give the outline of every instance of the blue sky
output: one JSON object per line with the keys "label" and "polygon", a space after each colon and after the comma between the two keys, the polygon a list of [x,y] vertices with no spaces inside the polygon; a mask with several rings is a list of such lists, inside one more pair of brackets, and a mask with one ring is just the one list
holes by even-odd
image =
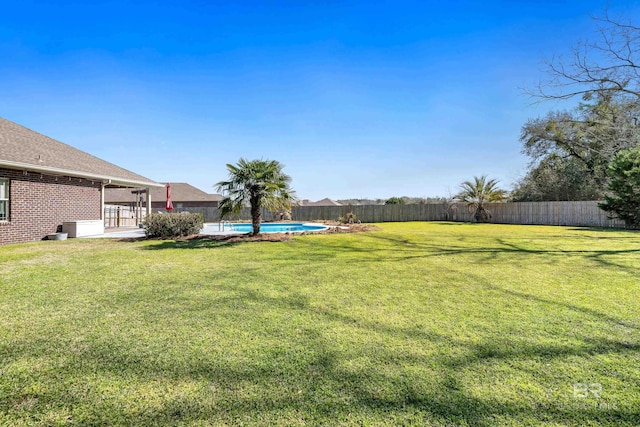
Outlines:
{"label": "blue sky", "polygon": [[[299,198],[385,198],[393,196],[444,196],[456,192],[460,182],[482,173],[498,179],[507,188],[524,172],[528,160],[520,154],[519,132],[526,120],[561,106],[533,103],[522,91],[543,78],[543,58],[566,53],[578,40],[595,39],[596,26],[589,16],[603,13],[607,1],[552,0],[544,1],[283,1],[68,1],[46,2],[25,0],[4,3],[0,24],[0,116],[23,125],[157,181],[188,182],[210,193],[215,183],[226,178],[225,163],[234,163],[241,157],[275,159],[285,164]],[[608,2],[610,11],[634,20],[640,11],[639,2]]]}

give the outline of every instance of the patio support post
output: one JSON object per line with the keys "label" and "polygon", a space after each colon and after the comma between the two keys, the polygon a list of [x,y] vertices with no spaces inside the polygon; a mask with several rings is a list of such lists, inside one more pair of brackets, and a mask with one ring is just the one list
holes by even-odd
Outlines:
{"label": "patio support post", "polygon": [[147,187],[146,190],[146,215],[150,215],[152,211],[151,206],[151,191],[150,187]]}
{"label": "patio support post", "polygon": [[100,214],[100,218],[103,222],[104,224],[105,216],[105,184],[106,183],[102,182],[101,189],[101,197]]}

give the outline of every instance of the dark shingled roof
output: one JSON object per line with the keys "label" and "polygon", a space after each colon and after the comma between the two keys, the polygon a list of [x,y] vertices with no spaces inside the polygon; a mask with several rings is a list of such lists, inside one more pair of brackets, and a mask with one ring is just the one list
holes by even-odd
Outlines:
{"label": "dark shingled roof", "polygon": [[[171,196],[172,202],[211,202],[220,201],[222,196],[215,194],[209,194],[187,183],[171,183]],[[105,189],[105,203],[115,204],[128,203],[135,201],[135,195],[131,193],[131,189],[112,189]],[[166,201],[166,188],[151,188],[151,201]]]}
{"label": "dark shingled roof", "polygon": [[70,146],[0,117],[0,167],[16,169],[32,170],[44,173],[74,176],[105,181],[112,180],[114,185],[160,186],[161,185],[147,178],[103,160]]}

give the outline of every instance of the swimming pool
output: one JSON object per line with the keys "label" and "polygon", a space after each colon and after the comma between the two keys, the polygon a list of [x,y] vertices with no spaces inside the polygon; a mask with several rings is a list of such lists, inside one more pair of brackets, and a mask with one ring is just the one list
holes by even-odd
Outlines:
{"label": "swimming pool", "polygon": [[[302,223],[262,223],[260,229],[260,233],[278,233],[314,231],[322,231],[328,229],[328,226],[322,224]],[[249,233],[253,231],[252,223],[224,223],[224,231],[231,231],[239,233]]]}

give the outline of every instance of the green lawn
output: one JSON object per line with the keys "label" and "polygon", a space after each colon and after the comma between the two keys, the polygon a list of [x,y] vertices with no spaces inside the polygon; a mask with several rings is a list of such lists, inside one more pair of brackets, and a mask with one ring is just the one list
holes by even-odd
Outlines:
{"label": "green lawn", "polygon": [[0,425],[428,425],[439,426],[550,425],[639,425],[640,419],[640,232],[550,227],[432,223],[387,223],[377,232],[297,237],[287,242],[224,243],[204,240],[125,242],[87,239],[0,246]]}

